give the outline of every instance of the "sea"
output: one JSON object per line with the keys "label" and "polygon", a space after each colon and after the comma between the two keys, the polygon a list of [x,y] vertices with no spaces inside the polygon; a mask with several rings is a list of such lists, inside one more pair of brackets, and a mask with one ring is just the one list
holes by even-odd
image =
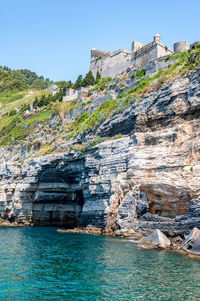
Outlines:
{"label": "sea", "polygon": [[134,242],[125,239],[83,234],[59,233],[55,227],[0,227],[0,300],[92,300],[111,300],[115,301],[122,300],[189,300],[200,300],[200,260],[191,258],[175,251],[167,250],[161,251],[144,249],[136,246]]}

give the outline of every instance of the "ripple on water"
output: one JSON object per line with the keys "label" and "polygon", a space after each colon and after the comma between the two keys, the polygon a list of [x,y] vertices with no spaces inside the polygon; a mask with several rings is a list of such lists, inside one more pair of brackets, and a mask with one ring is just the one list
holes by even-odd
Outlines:
{"label": "ripple on water", "polygon": [[24,228],[11,228],[1,227],[0,257],[0,300],[7,300],[129,300],[200,300],[200,262],[172,251],[156,251],[137,248],[133,242],[105,237],[76,234],[57,233],[55,228],[46,227]]}

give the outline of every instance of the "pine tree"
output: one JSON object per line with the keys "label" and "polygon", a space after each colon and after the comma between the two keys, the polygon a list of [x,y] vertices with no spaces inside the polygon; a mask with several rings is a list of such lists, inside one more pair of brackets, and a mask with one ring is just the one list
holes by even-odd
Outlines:
{"label": "pine tree", "polygon": [[101,79],[101,75],[99,71],[97,71],[96,78],[96,83],[98,83]]}
{"label": "pine tree", "polygon": [[79,75],[73,87],[74,89],[78,89],[78,88],[82,87],[83,82],[82,77],[82,75]]}
{"label": "pine tree", "polygon": [[89,85],[94,85],[95,84],[95,80],[91,70],[86,74],[86,75],[84,79],[83,80],[83,87],[85,87]]}

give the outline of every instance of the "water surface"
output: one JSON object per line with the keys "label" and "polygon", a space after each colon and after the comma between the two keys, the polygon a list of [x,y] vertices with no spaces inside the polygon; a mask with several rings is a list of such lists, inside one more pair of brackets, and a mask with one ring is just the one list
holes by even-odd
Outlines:
{"label": "water surface", "polygon": [[82,234],[64,234],[56,232],[56,228],[46,227],[24,228],[14,228],[0,227],[0,300],[115,300],[200,300],[200,261],[192,259],[172,251],[157,251],[138,248],[132,243],[125,240],[98,236],[93,236]]}

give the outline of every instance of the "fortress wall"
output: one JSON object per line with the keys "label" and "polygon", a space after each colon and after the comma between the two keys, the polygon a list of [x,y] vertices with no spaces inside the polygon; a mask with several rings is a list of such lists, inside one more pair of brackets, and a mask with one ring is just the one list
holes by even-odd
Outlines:
{"label": "fortress wall", "polygon": [[78,91],[74,89],[69,88],[69,89],[66,90],[66,93],[64,97],[63,96],[63,101],[69,101],[77,98],[78,96]]}
{"label": "fortress wall", "polygon": [[189,43],[185,41],[182,41],[174,43],[174,51],[175,53],[179,52],[183,52],[189,50],[190,48],[190,43]]}
{"label": "fortress wall", "polygon": [[70,88],[68,89],[66,89],[65,97],[66,96],[76,96],[77,98],[77,90]]}
{"label": "fortress wall", "polygon": [[90,69],[92,72],[94,77],[96,77],[97,72],[98,70],[101,74],[102,64],[102,60],[101,58],[97,59],[93,58],[95,59],[91,59],[90,65]]}
{"label": "fortress wall", "polygon": [[161,57],[169,55],[173,53],[174,52],[164,45],[159,44],[155,43],[156,44],[152,43],[152,44],[149,48],[148,46],[145,50],[145,47],[142,49],[133,54],[133,66],[140,69],[146,69],[149,63],[154,60]]}
{"label": "fortress wall", "polygon": [[132,51],[126,51],[121,49],[114,52],[113,53],[95,49],[94,47],[91,51],[90,71],[91,70],[95,77],[98,70],[103,78],[108,76],[113,77],[119,74],[126,70],[127,68],[131,67],[139,69],[146,69],[149,63],[154,60],[158,58],[166,56],[175,52],[169,48],[160,41],[160,35],[156,34],[154,37],[154,41],[144,46],[143,44],[137,41],[133,41],[132,46]]}
{"label": "fortress wall", "polygon": [[110,56],[110,53],[106,51],[100,50],[93,48],[91,50],[90,68],[95,78],[98,70],[101,74],[102,65],[102,61],[103,62],[105,58]]}
{"label": "fortress wall", "polygon": [[157,58],[158,58],[169,55],[174,53],[174,51],[170,49],[166,46],[164,45],[159,45],[158,43],[157,52]]}
{"label": "fortress wall", "polygon": [[114,77],[124,71],[131,66],[131,53],[127,52],[122,52],[116,52],[109,56],[104,59],[102,66],[102,72],[101,70],[102,77],[111,76],[109,77]]}
{"label": "fortress wall", "polygon": [[152,76],[160,70],[163,70],[168,68],[169,66],[169,64],[174,64],[179,60],[175,60],[168,62],[170,61],[166,60],[166,58],[169,56],[166,56],[165,59],[162,60],[154,60],[149,63],[146,69],[146,74],[148,74]]}
{"label": "fortress wall", "polygon": [[128,51],[119,50],[105,56],[104,58],[96,59],[91,60],[90,67],[90,69],[95,77],[98,70],[100,72],[102,77],[108,77],[106,76],[114,77],[118,74],[119,74],[123,71],[124,71],[131,66],[131,53],[132,52]]}
{"label": "fortress wall", "polygon": [[135,53],[133,57],[133,66],[139,69],[146,69],[147,66],[149,62],[157,58],[157,45],[155,44],[149,49],[143,49]]}

